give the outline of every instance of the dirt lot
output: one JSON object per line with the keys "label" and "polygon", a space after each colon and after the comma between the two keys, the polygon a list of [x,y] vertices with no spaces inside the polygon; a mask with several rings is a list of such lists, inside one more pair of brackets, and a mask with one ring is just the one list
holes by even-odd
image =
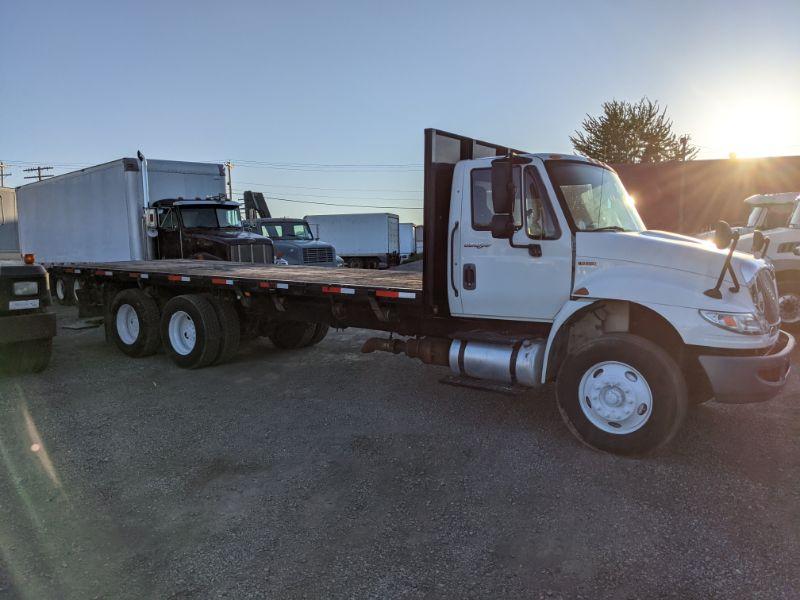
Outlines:
{"label": "dirt lot", "polygon": [[[800,417],[796,406],[800,387],[796,373],[783,396],[767,404],[736,407],[710,404],[694,411],[671,447],[646,460],[623,459],[592,452],[574,440],[560,421],[550,390],[518,399],[438,384],[445,371],[391,355],[358,355],[365,331],[334,333],[313,350],[279,352],[266,341],[250,342],[232,364],[193,372],[178,370],[162,355],[132,361],[105,344],[102,330],[59,331],[52,366],[43,374],[0,380],[0,454],[5,472],[0,481],[0,598],[392,598],[396,597],[501,598],[578,597],[775,598],[800,596]],[[73,309],[60,309],[61,324],[74,317]]]}

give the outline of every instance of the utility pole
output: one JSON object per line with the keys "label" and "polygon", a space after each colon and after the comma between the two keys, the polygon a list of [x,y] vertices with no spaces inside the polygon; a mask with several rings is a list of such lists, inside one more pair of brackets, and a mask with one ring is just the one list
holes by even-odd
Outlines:
{"label": "utility pole", "polygon": [[[685,172],[686,164],[680,166],[680,191],[678,211],[679,215],[678,216],[679,225],[678,230],[683,233],[684,231],[685,209]],[[680,159],[684,164],[687,159],[687,150],[689,139],[690,139],[688,135],[684,135],[679,138],[681,149]]]}
{"label": "utility pole", "polygon": [[12,173],[6,173],[5,170],[7,166],[1,161],[0,162],[0,187],[4,187],[4,178],[12,175]]}
{"label": "utility pole", "polygon": [[233,200],[232,184],[232,180],[231,173],[233,166],[232,162],[228,160],[224,163],[227,170],[228,184],[228,199]]}
{"label": "utility pole", "polygon": [[24,169],[22,171],[29,172],[36,172],[36,175],[26,176],[25,175],[24,179],[37,179],[38,181],[42,181],[42,179],[54,176],[50,174],[43,174],[43,171],[51,170],[54,168],[51,166],[38,166],[30,168]]}

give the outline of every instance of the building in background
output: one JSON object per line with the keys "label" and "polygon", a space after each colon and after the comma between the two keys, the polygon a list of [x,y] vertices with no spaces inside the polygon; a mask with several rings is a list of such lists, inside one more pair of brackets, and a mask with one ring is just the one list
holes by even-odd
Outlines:
{"label": "building in background", "polygon": [[638,209],[649,229],[659,229],[691,234],[710,229],[721,219],[735,225],[745,223],[748,208],[743,201],[746,197],[756,194],[781,192],[800,189],[800,155],[768,158],[705,160],[643,164],[627,164],[613,165],[628,191],[634,198]]}

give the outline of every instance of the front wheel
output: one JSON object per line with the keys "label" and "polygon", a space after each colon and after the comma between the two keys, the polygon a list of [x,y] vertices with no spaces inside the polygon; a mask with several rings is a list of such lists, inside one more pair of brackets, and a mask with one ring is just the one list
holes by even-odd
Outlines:
{"label": "front wheel", "polygon": [[592,340],[567,356],[558,373],[557,402],[562,418],[575,436],[590,447],[607,452],[629,455],[646,454],[668,443],[680,427],[687,410],[687,395],[686,384],[677,363],[661,348],[648,340],[632,334],[614,333]]}
{"label": "front wheel", "polygon": [[791,332],[796,332],[800,331],[800,282],[790,281],[778,282],[778,288],[780,315],[783,328]]}

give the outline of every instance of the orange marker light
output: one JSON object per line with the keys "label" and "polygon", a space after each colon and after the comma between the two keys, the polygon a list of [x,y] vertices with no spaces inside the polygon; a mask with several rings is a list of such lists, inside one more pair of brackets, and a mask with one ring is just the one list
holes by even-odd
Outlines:
{"label": "orange marker light", "polygon": [[35,263],[35,255],[33,254],[25,254],[23,258],[25,264],[31,265]]}

